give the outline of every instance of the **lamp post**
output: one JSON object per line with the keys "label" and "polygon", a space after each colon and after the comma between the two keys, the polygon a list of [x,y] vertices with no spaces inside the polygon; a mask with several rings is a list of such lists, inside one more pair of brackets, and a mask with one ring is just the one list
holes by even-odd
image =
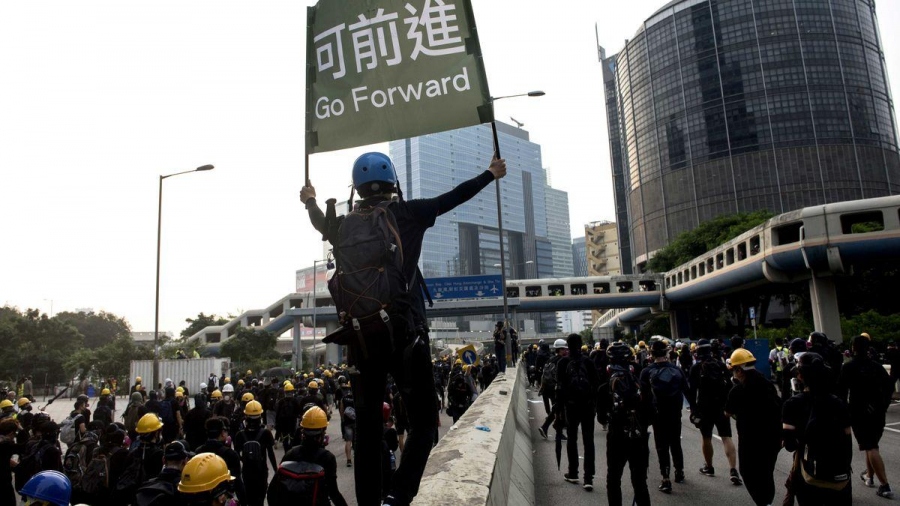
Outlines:
{"label": "lamp post", "polygon": [[[501,278],[503,293],[504,327],[508,329],[509,323],[508,298],[506,291],[505,249],[504,244],[502,219],[501,192],[500,179],[496,179],[497,210],[498,220],[498,230],[501,266]],[[532,91],[526,93],[496,97],[491,97],[490,101],[492,109],[495,101],[502,99],[520,97],[526,96],[531,97],[540,97],[546,94],[542,91]],[[497,131],[496,122],[492,120],[491,124],[494,147],[494,156],[499,159],[501,156]]]}
{"label": "lamp post", "polygon": [[155,308],[154,341],[154,348],[153,371],[151,389],[155,389],[159,379],[159,330],[158,332],[159,308],[160,271],[161,235],[161,227],[162,205],[163,180],[171,177],[194,172],[214,170],[214,165],[209,164],[195,168],[197,169],[159,176],[159,193],[158,216],[157,250],[156,269],[156,285]]}

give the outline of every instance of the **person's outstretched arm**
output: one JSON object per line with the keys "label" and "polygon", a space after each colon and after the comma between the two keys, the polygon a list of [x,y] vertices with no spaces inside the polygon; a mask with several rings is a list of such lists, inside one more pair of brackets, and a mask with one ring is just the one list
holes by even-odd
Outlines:
{"label": "person's outstretched arm", "polygon": [[446,213],[469,200],[495,180],[505,177],[507,173],[506,163],[505,159],[493,159],[488,169],[476,177],[462,183],[448,192],[433,198],[412,200],[408,203],[414,210],[416,214],[423,217],[428,216],[432,218]]}

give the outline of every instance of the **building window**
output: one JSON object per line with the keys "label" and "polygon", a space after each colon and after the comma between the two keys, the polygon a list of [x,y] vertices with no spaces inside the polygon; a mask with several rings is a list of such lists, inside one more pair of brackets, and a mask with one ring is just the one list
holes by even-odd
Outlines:
{"label": "building window", "polygon": [[548,288],[548,296],[561,296],[565,295],[565,289],[564,285],[550,285]]}
{"label": "building window", "polygon": [[212,343],[217,343],[221,342],[221,334],[217,332],[215,333],[207,333],[205,337],[205,340],[207,344]]}
{"label": "building window", "polygon": [[526,297],[541,297],[542,295],[542,287],[540,286],[529,286],[527,287],[526,288]]}
{"label": "building window", "polygon": [[656,281],[652,280],[639,281],[640,290],[643,292],[653,291],[657,291],[658,289]]}
{"label": "building window", "polygon": [[629,281],[624,281],[622,282],[617,282],[616,285],[617,289],[617,293],[629,293],[633,292],[633,282]]}
{"label": "building window", "polygon": [[773,238],[775,239],[776,245],[782,245],[800,242],[800,230],[803,225],[802,221],[779,226],[773,229]]}
{"label": "building window", "polygon": [[840,219],[843,234],[854,234],[874,232],[884,230],[884,219],[881,211],[868,212],[848,214],[841,215]]}
{"label": "building window", "polygon": [[510,298],[518,298],[520,295],[519,287],[512,286],[508,286],[507,289],[507,297]]}
{"label": "building window", "polygon": [[610,293],[610,283],[593,283],[593,290],[594,294],[606,294]]}
{"label": "building window", "polygon": [[738,261],[741,261],[747,258],[747,246],[745,242],[744,243],[740,243],[737,247],[737,251]]}
{"label": "building window", "polygon": [[731,265],[734,263],[735,259],[734,248],[731,248],[727,250],[726,255],[726,263],[727,265]]}
{"label": "building window", "polygon": [[587,293],[587,285],[585,284],[575,284],[571,285],[571,294],[574,295],[586,295]]}
{"label": "building window", "polygon": [[724,266],[724,253],[720,253],[716,255],[716,269],[722,269]]}
{"label": "building window", "polygon": [[704,276],[706,272],[706,262],[701,262],[698,266],[698,273],[700,277]]}
{"label": "building window", "polygon": [[751,256],[755,256],[755,255],[759,254],[761,248],[760,241],[760,236],[756,236],[750,239],[750,252]]}
{"label": "building window", "polygon": [[691,272],[691,280],[693,280],[697,278],[697,268],[696,266],[692,266],[690,270]]}

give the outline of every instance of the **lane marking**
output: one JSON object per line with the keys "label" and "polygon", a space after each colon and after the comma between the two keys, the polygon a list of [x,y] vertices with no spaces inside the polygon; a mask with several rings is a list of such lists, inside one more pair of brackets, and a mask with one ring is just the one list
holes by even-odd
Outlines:
{"label": "lane marking", "polygon": [[891,423],[887,423],[886,426],[899,425],[900,425],[900,422],[895,422]]}
{"label": "lane marking", "polygon": [[889,427],[885,427],[885,430],[891,431],[893,432],[900,433],[900,430],[891,428]]}
{"label": "lane marking", "polygon": [[533,399],[529,399],[528,402],[530,403],[534,403],[541,404],[544,402],[540,399],[534,400]]}

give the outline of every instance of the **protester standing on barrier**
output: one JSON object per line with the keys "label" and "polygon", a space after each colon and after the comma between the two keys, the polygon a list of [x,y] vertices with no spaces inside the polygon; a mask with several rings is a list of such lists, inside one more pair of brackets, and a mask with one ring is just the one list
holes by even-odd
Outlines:
{"label": "protester standing on barrier", "polygon": [[[382,482],[380,469],[383,395],[388,372],[395,378],[409,406],[410,432],[401,464],[395,474],[392,493],[387,496],[384,504],[407,505],[416,494],[433,442],[437,421],[423,292],[424,281],[417,267],[425,231],[434,225],[437,218],[470,199],[495,180],[506,176],[505,160],[494,160],[484,173],[435,198],[403,201],[395,167],[389,157],[380,153],[367,153],[356,159],[352,172],[354,189],[362,198],[348,216],[337,218],[333,207],[328,207],[328,217],[318,207],[314,188],[308,182],[301,192],[301,200],[307,207],[312,224],[332,245],[338,269],[328,284],[343,326],[330,340],[349,346],[352,383],[357,406],[356,491],[359,506],[380,504]],[[360,293],[372,300],[361,300]]]}
{"label": "protester standing on barrier", "polygon": [[745,485],[754,503],[758,506],[771,505],[775,494],[774,471],[778,454],[781,448],[781,400],[773,384],[755,368],[756,358],[747,349],[737,349],[731,354],[730,365],[736,383],[729,393],[725,406],[726,415],[735,417],[738,436],[738,449],[739,469]]}
{"label": "protester standing on barrier", "polygon": [[498,361],[499,373],[505,373],[506,367],[506,346],[508,339],[508,331],[504,327],[504,322],[498,321],[493,332],[494,346],[494,352]]}

